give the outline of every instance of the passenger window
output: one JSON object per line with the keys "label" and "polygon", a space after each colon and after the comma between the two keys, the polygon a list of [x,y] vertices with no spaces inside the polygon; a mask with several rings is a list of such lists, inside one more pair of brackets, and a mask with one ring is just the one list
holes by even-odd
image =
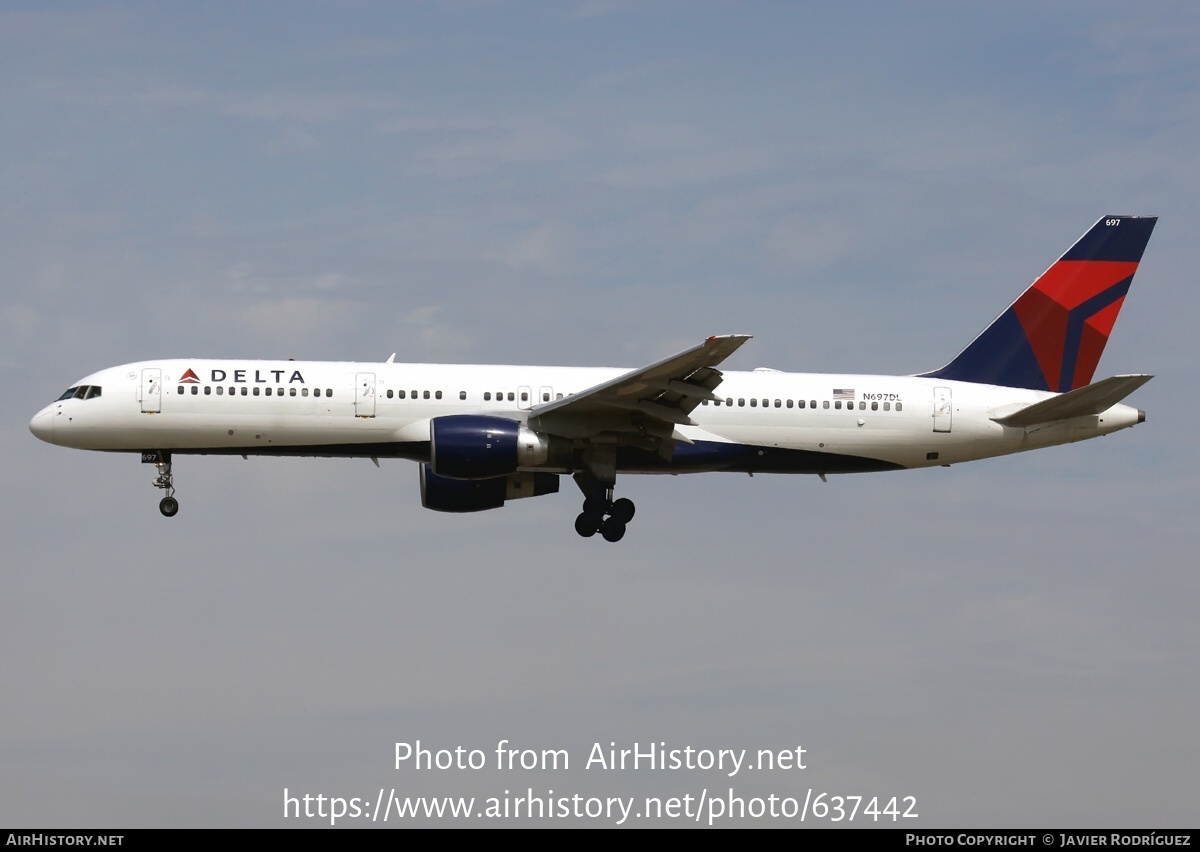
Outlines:
{"label": "passenger window", "polygon": [[253,395],[257,397],[258,396],[260,395],[260,388],[256,386],[256,387],[253,388]]}
{"label": "passenger window", "polygon": [[491,399],[491,392],[487,392],[485,391],[483,395],[484,401],[490,401]]}
{"label": "passenger window", "polygon": [[726,405],[728,406],[732,406],[733,404],[733,399],[731,398],[727,398],[726,401]]}
{"label": "passenger window", "polygon": [[460,391],[459,395],[459,399],[462,400],[466,400],[467,398],[467,392],[465,391]]}
{"label": "passenger window", "polygon": [[[813,409],[817,409],[817,404],[816,400],[810,400],[809,403],[809,407]],[[828,408],[828,404],[826,403],[825,407]]]}
{"label": "passenger window", "polygon": [[864,401],[860,401],[859,404],[859,410],[865,410],[866,408],[866,404]]}
{"label": "passenger window", "polygon": [[550,393],[548,392],[543,392],[542,395],[542,402],[548,402],[550,399]]}
{"label": "passenger window", "polygon": [[289,396],[294,397],[297,395],[297,388],[293,387],[289,389]]}
{"label": "passenger window", "polygon": [[212,387],[210,386],[205,386],[204,389],[204,395],[211,395],[212,391]]}
{"label": "passenger window", "polygon": [[738,405],[739,407],[743,407],[745,406],[745,402],[744,398],[739,398],[738,401]]}
{"label": "passenger window", "polygon": [[872,402],[871,405],[871,410],[873,411],[877,411],[879,407],[879,406],[878,402]]}
{"label": "passenger window", "polygon": [[391,399],[392,399],[394,395],[394,391],[390,389],[389,389],[386,394],[386,398]]}
{"label": "passenger window", "polygon": [[184,386],[180,384],[177,388],[177,391],[178,395],[183,395],[185,392]]}
{"label": "passenger window", "polygon": [[[782,404],[780,399],[776,399],[774,402],[774,407],[776,408],[780,408]],[[789,407],[791,406],[790,399],[788,408]]]}
{"label": "passenger window", "polygon": [[272,389],[271,387],[267,387],[266,389],[265,387],[265,395],[268,396],[272,396]]}
{"label": "passenger window", "polygon": [[430,398],[430,392],[427,390],[423,392],[423,398],[427,400],[428,399]]}
{"label": "passenger window", "polygon": [[793,408],[793,400],[789,399],[786,402],[786,407],[789,409]]}
{"label": "passenger window", "polygon": [[842,400],[838,400],[834,402],[834,408],[838,410],[842,408]]}
{"label": "passenger window", "polygon": [[895,408],[896,411],[902,411],[902,403],[898,402],[897,401]]}
{"label": "passenger window", "polygon": [[557,393],[556,395],[556,399],[560,399],[564,398],[564,395],[561,393]]}
{"label": "passenger window", "polygon": [[830,408],[830,402],[829,400],[825,400],[823,401],[822,402],[822,408],[826,410]]}
{"label": "passenger window", "polygon": [[885,411],[889,411],[891,407],[890,402],[884,402],[883,405],[883,410]]}
{"label": "passenger window", "polygon": [[758,400],[754,398],[750,398],[750,407],[757,407],[757,404]]}
{"label": "passenger window", "polygon": [[515,393],[513,392],[508,392],[507,397],[508,401],[515,401]]}
{"label": "passenger window", "polygon": [[439,400],[442,399],[442,390],[441,392],[440,390],[435,392],[435,399]]}
{"label": "passenger window", "polygon": [[801,409],[805,409],[805,400],[798,400],[797,403],[797,407]]}
{"label": "passenger window", "polygon": [[223,395],[223,386],[217,386],[216,391],[217,395]]}
{"label": "passenger window", "polygon": [[521,402],[528,402],[529,398],[529,395],[527,391],[521,391]]}
{"label": "passenger window", "polygon": [[327,389],[325,390],[325,394],[326,398],[331,398],[332,396],[332,389]]}
{"label": "passenger window", "polygon": [[301,396],[304,397],[308,397],[309,395],[309,388],[305,387],[301,389]]}

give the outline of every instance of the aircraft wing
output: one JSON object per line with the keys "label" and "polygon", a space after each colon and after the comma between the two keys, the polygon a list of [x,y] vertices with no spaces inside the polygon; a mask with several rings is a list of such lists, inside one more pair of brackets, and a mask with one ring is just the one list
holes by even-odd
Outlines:
{"label": "aircraft wing", "polygon": [[1154,377],[1146,374],[1114,376],[1072,391],[1058,395],[1026,407],[1005,416],[991,418],[996,422],[1006,426],[1023,427],[1081,416],[1099,414],[1122,400]]}
{"label": "aircraft wing", "polygon": [[712,391],[722,381],[722,373],[715,368],[752,336],[746,335],[711,336],[701,344],[655,363],[632,371],[578,393],[534,407],[530,415],[530,427],[572,438],[592,438],[608,431],[617,440],[639,436],[689,441],[676,430],[679,425],[694,425],[689,414],[705,399],[719,399]]}

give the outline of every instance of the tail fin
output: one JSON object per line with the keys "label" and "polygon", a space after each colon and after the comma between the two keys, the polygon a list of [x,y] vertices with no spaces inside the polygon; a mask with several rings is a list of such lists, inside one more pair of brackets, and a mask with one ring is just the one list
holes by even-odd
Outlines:
{"label": "tail fin", "polygon": [[947,366],[923,376],[934,378],[1061,392],[1067,392],[1089,384],[1158,217],[1104,216]]}

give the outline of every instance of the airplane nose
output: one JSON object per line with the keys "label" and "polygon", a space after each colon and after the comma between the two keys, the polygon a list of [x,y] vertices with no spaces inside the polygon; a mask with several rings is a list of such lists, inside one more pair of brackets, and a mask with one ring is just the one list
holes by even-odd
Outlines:
{"label": "airplane nose", "polygon": [[38,438],[49,443],[53,443],[53,427],[54,413],[48,406],[36,414],[30,422],[29,427],[32,434]]}

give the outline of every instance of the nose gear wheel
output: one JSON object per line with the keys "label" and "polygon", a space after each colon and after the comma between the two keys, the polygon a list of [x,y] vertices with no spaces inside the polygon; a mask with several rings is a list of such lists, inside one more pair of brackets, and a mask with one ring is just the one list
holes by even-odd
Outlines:
{"label": "nose gear wheel", "polygon": [[172,465],[169,453],[159,452],[154,463],[158,475],[154,482],[154,486],[167,492],[159,504],[160,513],[165,517],[173,517],[179,512],[179,502],[174,496]]}

